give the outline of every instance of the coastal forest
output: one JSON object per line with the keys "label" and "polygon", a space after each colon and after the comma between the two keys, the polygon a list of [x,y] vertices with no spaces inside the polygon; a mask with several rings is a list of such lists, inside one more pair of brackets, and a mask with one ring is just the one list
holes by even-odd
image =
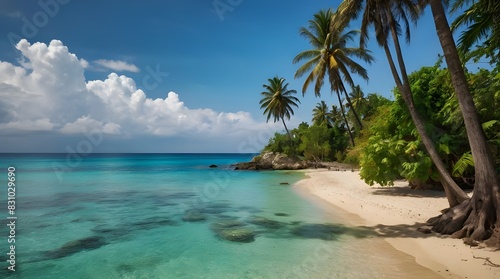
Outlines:
{"label": "coastal forest", "polygon": [[[496,0],[454,0],[450,1],[432,0],[344,0],[338,7],[319,10],[298,32],[309,43],[310,48],[299,53],[291,61],[297,68],[294,78],[303,80],[302,95],[311,87],[319,101],[312,112],[311,124],[305,122],[291,129],[285,124],[300,105],[296,90],[288,88],[286,78],[273,76],[263,86],[261,106],[268,120],[284,124],[285,133],[276,133],[262,151],[278,152],[306,160],[343,162],[360,166],[360,177],[370,184],[392,185],[396,179],[406,179],[412,187],[418,189],[439,188],[444,190],[450,207],[442,215],[429,219],[434,231],[473,241],[483,241],[488,245],[500,247],[500,2]],[[412,73],[407,72],[401,44],[411,43],[410,26],[419,22],[424,10],[430,10],[443,55],[437,57],[434,65],[425,66]],[[374,63],[375,59],[389,63],[394,82],[393,101],[376,93],[366,92],[353,80],[354,75],[368,81],[368,73],[361,63]],[[384,50],[385,57],[374,57],[367,45],[368,40],[375,40],[378,46]],[[480,69],[472,71],[465,65],[487,60]],[[446,18],[452,15],[455,19],[452,23]],[[454,40],[453,31],[458,39]]]}

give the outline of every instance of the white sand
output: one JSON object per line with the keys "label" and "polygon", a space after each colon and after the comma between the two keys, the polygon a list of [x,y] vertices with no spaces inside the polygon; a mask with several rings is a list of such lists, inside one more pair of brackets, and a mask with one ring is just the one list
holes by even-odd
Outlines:
{"label": "white sand", "polygon": [[462,240],[443,237],[436,234],[423,234],[415,230],[420,227],[431,217],[439,215],[441,210],[447,208],[447,202],[443,192],[411,190],[406,182],[398,182],[394,187],[368,186],[359,176],[359,172],[346,171],[306,170],[308,178],[298,182],[295,186],[298,191],[304,192],[317,196],[333,205],[341,208],[360,217],[353,220],[352,225],[369,227],[374,230],[395,248],[414,257],[417,263],[434,271],[445,278],[477,278],[486,279],[500,278],[500,267],[489,266],[486,261],[476,257],[489,258],[492,263],[500,264],[500,251],[495,251],[490,248],[483,248],[471,247],[463,244]]}

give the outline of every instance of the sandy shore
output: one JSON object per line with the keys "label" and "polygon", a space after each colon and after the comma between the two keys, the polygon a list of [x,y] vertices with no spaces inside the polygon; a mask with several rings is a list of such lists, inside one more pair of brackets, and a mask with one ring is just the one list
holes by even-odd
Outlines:
{"label": "sandy shore", "polygon": [[493,267],[484,259],[488,258],[493,264],[500,264],[500,251],[494,251],[489,248],[480,248],[467,246],[460,240],[443,237],[433,233],[425,234],[415,231],[425,223],[428,218],[439,215],[441,210],[447,207],[447,202],[443,192],[411,190],[406,182],[399,182],[393,187],[369,186],[359,178],[359,172],[344,171],[307,170],[305,174],[309,177],[298,182],[295,186],[297,190],[308,195],[314,195],[350,213],[357,215],[362,218],[353,218],[352,225],[371,230],[377,235],[383,238],[395,248],[415,258],[417,263],[430,269],[445,278],[477,278],[486,279],[500,278],[500,267]]}

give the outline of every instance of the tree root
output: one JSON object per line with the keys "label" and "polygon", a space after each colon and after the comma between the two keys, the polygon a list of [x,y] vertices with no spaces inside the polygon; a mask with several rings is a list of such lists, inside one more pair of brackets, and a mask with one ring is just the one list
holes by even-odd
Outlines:
{"label": "tree root", "polygon": [[490,258],[488,257],[479,257],[473,256],[474,259],[481,259],[485,260],[485,264],[484,262],[483,265],[488,265],[494,267],[500,267],[500,264],[498,264],[491,262]]}
{"label": "tree root", "polygon": [[465,201],[445,212],[441,215],[428,220],[428,224],[432,226],[432,230],[439,233],[449,235],[455,238],[469,238],[474,241],[483,241],[487,246],[494,247],[500,247],[500,227],[495,225],[496,215],[494,211],[484,210],[490,208],[480,201],[473,202],[475,201],[471,199]]}

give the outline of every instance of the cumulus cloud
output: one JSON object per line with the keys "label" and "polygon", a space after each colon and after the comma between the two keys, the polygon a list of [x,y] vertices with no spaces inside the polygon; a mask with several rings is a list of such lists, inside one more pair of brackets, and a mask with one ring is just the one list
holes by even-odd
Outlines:
{"label": "cumulus cloud", "polygon": [[119,71],[119,72],[123,71],[136,72],[134,73],[140,72],[140,69],[136,66],[132,64],[127,63],[123,61],[115,60],[110,60],[100,59],[93,62],[101,66],[115,71]]}
{"label": "cumulus cloud", "polygon": [[[75,135],[97,130],[103,134],[121,138],[146,137],[180,137],[199,138],[201,142],[205,140],[230,139],[239,140],[260,135],[266,130],[268,136],[278,128],[278,124],[255,121],[249,112],[218,112],[209,108],[201,109],[191,109],[182,102],[178,93],[168,92],[165,98],[149,99],[145,91],[137,88],[135,81],[127,76],[110,73],[106,79],[86,81],[84,77],[84,69],[89,65],[86,60],[80,59],[58,40],[51,41],[49,45],[42,43],[31,44],[23,38],[15,47],[23,53],[19,65],[0,61],[0,134],[25,133],[29,131],[44,131],[63,136]],[[260,139],[262,145],[265,139]]]}
{"label": "cumulus cloud", "polygon": [[0,123],[0,129],[5,130],[10,130],[33,131],[50,131],[53,129],[54,125],[48,118],[40,118],[42,119],[30,120],[26,120],[14,121],[6,123]]}

